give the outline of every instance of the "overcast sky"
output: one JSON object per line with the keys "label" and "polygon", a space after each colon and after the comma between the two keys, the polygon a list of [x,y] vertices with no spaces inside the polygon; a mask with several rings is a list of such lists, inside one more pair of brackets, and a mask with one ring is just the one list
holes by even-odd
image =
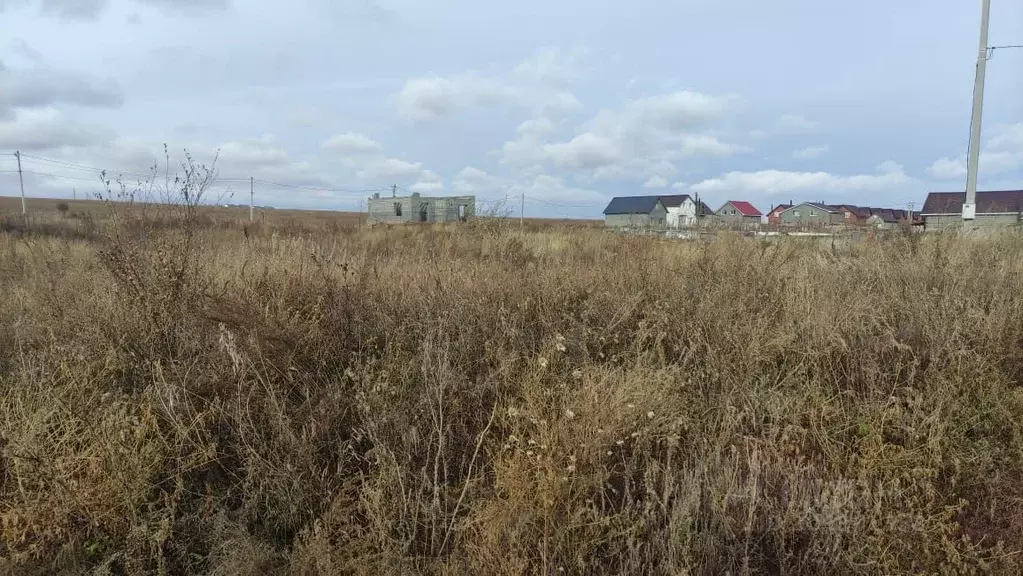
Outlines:
{"label": "overcast sky", "polygon": [[[239,203],[247,200],[248,177],[281,185],[256,183],[256,203],[281,207],[360,209],[369,189],[397,186],[430,194],[474,193],[483,199],[526,196],[526,215],[598,217],[610,195],[697,193],[715,209],[729,199],[747,199],[763,210],[790,199],[901,207],[913,200],[919,208],[928,190],[963,190],[980,9],[980,0],[861,0],[855,3],[812,0],[539,1],[376,0],[0,0],[0,152],[22,151],[28,196],[66,197],[95,188],[99,175],[87,167],[142,174],[169,148],[176,164],[185,148],[205,162],[219,149],[218,172]],[[999,50],[989,62],[980,187],[1023,189],[1023,50]],[[992,0],[991,45],[1023,44],[1023,2]],[[18,195],[14,156],[1,156],[0,194]]]}

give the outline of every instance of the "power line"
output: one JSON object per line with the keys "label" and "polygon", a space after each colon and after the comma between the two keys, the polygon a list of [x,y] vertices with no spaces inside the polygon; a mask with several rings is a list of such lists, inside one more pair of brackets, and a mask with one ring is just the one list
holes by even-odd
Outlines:
{"label": "power line", "polygon": [[525,199],[533,202],[549,206],[563,208],[575,209],[594,208],[604,206],[604,204],[594,204],[576,205],[556,203],[529,196],[525,196]]}
{"label": "power line", "polygon": [[320,187],[303,185],[288,184],[259,179],[255,179],[254,182],[277,187],[313,191],[330,192],[356,194],[360,194],[376,192],[382,192],[390,189],[388,188],[349,189],[343,188]]}
{"label": "power line", "polygon": [[[98,184],[102,184],[101,179],[90,179],[72,176],[26,170],[22,170],[24,174],[30,174],[34,175],[52,177]],[[0,173],[8,173],[15,174],[19,172],[16,170],[0,170]]]}

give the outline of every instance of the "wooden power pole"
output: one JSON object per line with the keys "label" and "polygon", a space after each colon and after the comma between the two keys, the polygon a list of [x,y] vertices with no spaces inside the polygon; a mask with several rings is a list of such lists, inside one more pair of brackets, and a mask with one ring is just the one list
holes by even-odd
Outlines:
{"label": "wooden power pole", "polygon": [[17,160],[19,179],[20,188],[21,194],[21,202],[22,214],[25,215],[26,213],[26,203],[24,190],[23,177],[20,155],[20,151],[15,151],[15,156]]}

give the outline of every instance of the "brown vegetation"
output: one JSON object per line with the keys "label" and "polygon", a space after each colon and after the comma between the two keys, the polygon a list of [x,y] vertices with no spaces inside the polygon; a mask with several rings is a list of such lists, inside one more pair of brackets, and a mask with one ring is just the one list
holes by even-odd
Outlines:
{"label": "brown vegetation", "polygon": [[499,220],[452,227],[258,226],[204,220],[201,212],[167,207],[152,213],[126,203],[98,216],[87,233],[58,234],[77,226],[73,218],[45,229],[6,216],[0,247],[0,556],[16,573],[336,573],[619,574],[1020,572],[1023,511],[1023,239],[893,235],[835,247],[791,239],[771,244],[725,235],[710,242],[685,244],[580,229],[526,231]]}

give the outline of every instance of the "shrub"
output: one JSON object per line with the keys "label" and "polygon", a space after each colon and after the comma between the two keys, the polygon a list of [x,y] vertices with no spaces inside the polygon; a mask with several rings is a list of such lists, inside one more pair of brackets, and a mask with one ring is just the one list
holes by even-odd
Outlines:
{"label": "shrub", "polygon": [[113,203],[94,240],[43,236],[28,243],[0,231],[0,325],[12,327],[0,333],[0,516],[4,557],[15,572],[324,573],[823,573],[1018,572],[1023,542],[1023,430],[1020,423],[1023,334],[1023,238],[882,235],[855,243],[758,242],[725,234],[707,242],[682,244],[582,229],[524,232],[500,226],[407,227],[294,233],[261,225],[258,234],[203,222],[201,199],[210,171],[192,166],[178,182],[191,204]]}

